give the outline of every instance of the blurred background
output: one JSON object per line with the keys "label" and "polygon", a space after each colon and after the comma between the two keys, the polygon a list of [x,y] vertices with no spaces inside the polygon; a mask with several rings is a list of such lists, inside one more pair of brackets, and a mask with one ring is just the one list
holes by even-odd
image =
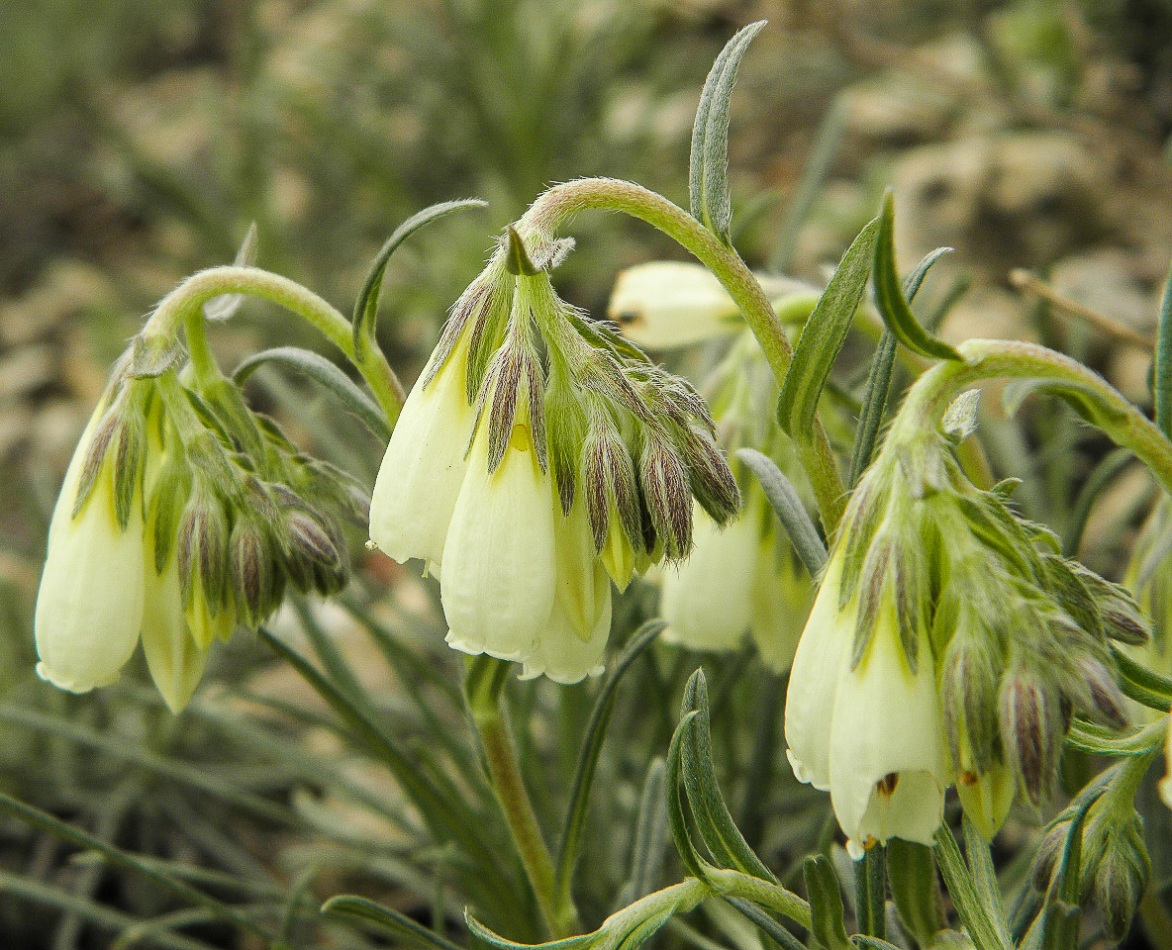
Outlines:
{"label": "blurred background", "polygon": [[[490,207],[448,218],[417,235],[392,261],[383,299],[382,343],[408,384],[419,372],[450,304],[480,268],[497,233],[549,183],[591,174],[631,178],[686,205],[688,141],[701,86],[713,58],[740,25],[769,18],[743,64],[732,113],[731,164],[737,246],[752,266],[820,281],[892,184],[896,190],[900,263],[905,269],[938,244],[957,248],[925,291],[927,311],[950,304],[943,335],[1039,338],[1087,359],[1136,400],[1146,403],[1150,348],[1055,314],[1012,286],[1009,272],[1021,267],[1140,337],[1152,337],[1172,245],[1172,0],[790,0],[320,0],[3,0],[0,20],[0,788],[133,850],[285,891],[308,864],[305,821],[322,835],[344,818],[319,811],[331,792],[312,759],[291,765],[281,743],[295,741],[305,756],[337,754],[337,738],[319,723],[282,716],[276,699],[299,699],[263,650],[239,635],[209,672],[234,701],[171,719],[131,673],[118,692],[68,698],[34,680],[31,618],[48,517],[66,464],[114,359],[156,301],[192,271],[231,260],[251,221],[259,225],[259,265],[300,281],[348,313],[372,255],[400,221],[433,202],[477,195]],[[23,823],[3,821],[0,839],[0,946],[106,947],[128,915],[163,914],[169,903],[131,879],[70,858],[74,851]],[[1019,497],[1028,514],[1061,525],[1102,446],[1062,415],[1041,458],[1028,430],[993,426],[1007,472],[1040,475]],[[619,268],[680,252],[638,222],[588,215],[574,225],[577,249],[556,276],[562,295],[600,317]],[[371,482],[382,448],[294,379],[259,373],[253,396],[301,442]],[[252,302],[212,339],[226,366],[266,344],[322,345],[286,313]],[[1143,476],[1119,480],[1097,508],[1087,561],[1114,570],[1149,494]],[[365,563],[365,577],[400,587],[400,612],[434,635],[433,591],[385,563]],[[210,923],[199,936],[211,946],[258,946]],[[429,640],[418,654],[441,666],[453,662]],[[296,795],[315,787],[318,812]]]}

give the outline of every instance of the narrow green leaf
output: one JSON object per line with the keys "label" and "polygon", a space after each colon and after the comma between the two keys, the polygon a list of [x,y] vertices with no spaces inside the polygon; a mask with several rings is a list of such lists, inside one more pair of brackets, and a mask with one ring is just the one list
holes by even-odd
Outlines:
{"label": "narrow green leaf", "polygon": [[1015,415],[1027,396],[1034,393],[1040,393],[1058,397],[1068,405],[1085,421],[1099,428],[1109,430],[1112,426],[1123,423],[1127,416],[1122,412],[1106,405],[1093,390],[1075,385],[1066,385],[1031,379],[1016,379],[1006,384],[1001,393],[1002,406],[1008,416]]}
{"label": "narrow green leaf", "polygon": [[[927,358],[961,360],[960,354],[950,345],[928,333],[915,317],[901,288],[896,268],[894,245],[894,203],[893,194],[890,189],[885,193],[880,219],[880,228],[875,247],[874,267],[876,304],[887,326],[902,344],[917,353]],[[935,251],[923,273],[946,249]]]}
{"label": "narrow green leaf", "polygon": [[794,486],[769,457],[754,449],[743,448],[737,451],[737,455],[753,472],[762,486],[766,496],[786,531],[798,555],[812,578],[817,578],[828,557],[827,549]]}
{"label": "narrow green leaf", "polygon": [[597,932],[539,944],[525,944],[511,941],[497,934],[479,922],[466,909],[465,921],[473,937],[498,950],[569,950],[590,944],[597,938]]}
{"label": "narrow green leaf", "polygon": [[464,199],[436,204],[415,214],[399,225],[374,258],[367,273],[355,304],[353,315],[354,344],[356,353],[362,354],[369,343],[374,339],[380,295],[386,268],[392,255],[405,240],[418,230],[429,223],[456,211],[487,206],[487,202],[479,199]]}
{"label": "narrow green leaf", "polygon": [[771,915],[751,902],[741,898],[732,898],[726,897],[725,900],[751,921],[784,950],[806,950],[805,945],[779,922],[774,919]]}
{"label": "narrow green leaf", "polygon": [[[889,402],[898,340],[890,329],[885,329],[873,357],[864,392],[862,410],[860,414],[850,466],[849,485],[855,485],[869,464],[874,454]],[[942,246],[926,255],[904,282],[904,295],[909,303],[915,298],[922,283],[932,265],[952,249]],[[941,318],[947,310],[941,310]]]}
{"label": "narrow green leaf", "polygon": [[820,854],[807,857],[802,866],[812,918],[811,932],[825,950],[853,950],[844,922],[844,907],[838,878],[828,857]]}
{"label": "narrow green leaf", "polygon": [[631,866],[629,875],[616,900],[616,909],[624,907],[655,890],[662,869],[668,830],[668,819],[666,807],[666,762],[661,758],[655,758],[649,767],[642,789],[631,855]]}
{"label": "narrow green leaf", "polygon": [[1042,947],[1046,950],[1075,950],[1078,944],[1078,933],[1081,916],[1080,895],[1082,874],[1081,867],[1081,855],[1083,831],[1090,809],[1103,793],[1101,788],[1098,793],[1087,796],[1071,822],[1057,871],[1047,896],[1042,918]]}
{"label": "narrow green leaf", "polygon": [[862,860],[854,862],[857,928],[866,938],[877,938],[882,942],[886,936],[886,869],[887,861],[886,848],[879,843],[865,851]]}
{"label": "narrow green leaf", "polygon": [[905,930],[912,935],[920,946],[928,946],[933,936],[948,926],[939,885],[933,849],[929,846],[896,838],[889,840],[887,870],[893,899]]}
{"label": "narrow green leaf", "polygon": [[1161,304],[1153,369],[1153,390],[1156,424],[1166,437],[1172,438],[1172,270],[1166,281]]}
{"label": "narrow green leaf", "polygon": [[896,337],[886,328],[873,356],[864,390],[863,405],[859,418],[849,471],[849,485],[854,487],[873,457],[878,440],[878,436],[884,420],[890,395],[897,345]]}
{"label": "narrow green leaf", "polygon": [[689,176],[690,209],[692,214],[722,240],[728,242],[731,219],[731,200],[728,182],[728,140],[731,98],[740,62],[751,41],[764,26],[766,21],[758,21],[743,28],[728,42],[715,61],[705,83],[696,114],[692,137]]}
{"label": "narrow green leaf", "polygon": [[1153,709],[1164,712],[1172,706],[1172,678],[1157,672],[1132,659],[1128,654],[1112,644],[1110,649],[1121,679],[1121,687],[1128,696]]}
{"label": "narrow green leaf", "polygon": [[222,920],[268,941],[274,940],[276,936],[239,910],[143,862],[135,855],[115,847],[43,811],[0,792],[0,808],[16,818],[69,844],[99,854],[111,865],[134,873],[155,883],[184,902],[205,908],[218,919]]}
{"label": "narrow green leaf", "polygon": [[733,868],[751,876],[775,883],[777,879],[748,845],[730,814],[716,779],[712,753],[707,688],[703,670],[698,668],[688,682],[684,691],[683,714],[694,711],[698,714],[685,734],[682,752],[682,773],[689,803],[696,819],[698,831],[720,865]]}
{"label": "narrow green leaf", "polygon": [[575,867],[580,854],[590,794],[608,724],[614,709],[618,686],[624,675],[648,646],[656,639],[666,626],[666,621],[654,620],[642,625],[631,638],[604,682],[593,707],[579,754],[562,834],[555,879],[557,893],[568,896]]}
{"label": "narrow green leaf", "polygon": [[707,879],[709,867],[697,851],[689,832],[680,789],[682,781],[682,750],[685,736],[698,713],[694,710],[683,716],[672,737],[669,747],[667,762],[668,776],[666,795],[669,824],[676,849],[687,872],[701,881]]}
{"label": "narrow green leaf", "polygon": [[1003,941],[1001,926],[991,918],[990,911],[981,901],[971,873],[962,856],[957,842],[946,824],[942,824],[936,833],[936,857],[948,890],[962,922],[968,931],[977,950],[1012,950],[1012,944]]}
{"label": "narrow green leaf", "polygon": [[[1088,754],[1115,757],[1126,757],[1143,755],[1149,752],[1154,742],[1160,741],[1160,736],[1153,733],[1150,727],[1134,727],[1121,731],[1075,718],[1065,741],[1071,747]],[[1125,694],[1130,695],[1126,681],[1121,685]]]}
{"label": "narrow green leaf", "polygon": [[850,939],[858,947],[864,947],[870,950],[902,950],[904,949],[884,939],[864,934],[853,934]]}
{"label": "narrow green leaf", "polygon": [[354,383],[339,367],[321,355],[299,347],[288,346],[268,349],[252,355],[242,362],[233,373],[233,380],[241,386],[258,367],[270,363],[282,365],[296,370],[323,386],[332,393],[378,438],[385,442],[389,440],[391,430],[386,418],[379,406]]}
{"label": "narrow green leaf", "polygon": [[330,899],[323,904],[321,910],[324,915],[359,920],[377,926],[402,943],[428,950],[464,950],[449,939],[425,927],[400,912],[363,897],[351,895],[340,895]]}
{"label": "narrow green leaf", "polygon": [[881,221],[877,217],[865,226],[848,249],[804,328],[795,350],[794,359],[783,383],[778,403],[778,419],[783,429],[795,438],[813,430],[819,397],[841,349],[865,289],[872,265],[874,248]]}

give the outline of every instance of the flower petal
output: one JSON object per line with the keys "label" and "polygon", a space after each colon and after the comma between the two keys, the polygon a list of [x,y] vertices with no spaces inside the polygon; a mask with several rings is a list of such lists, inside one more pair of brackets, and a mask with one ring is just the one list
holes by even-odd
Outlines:
{"label": "flower petal", "polygon": [[472,654],[486,653],[503,659],[524,660],[532,655],[550,617],[555,598],[556,552],[554,533],[554,495],[550,479],[540,471],[526,425],[516,425],[501,466],[491,475],[487,470],[487,433],[478,432],[469,460],[468,471],[457,498],[442,558],[441,601],[450,630],[446,640],[453,648]]}
{"label": "flower petal", "polygon": [[[71,518],[76,492],[76,479],[61,491],[54,513],[49,548],[38,594],[35,617],[35,638],[40,661],[37,674],[60,688],[79,693],[115,682],[138,642],[144,595],[144,543],[142,515],[138,505],[133,505],[126,530],[119,529],[114,510],[113,488],[107,463],[89,499],[76,518]],[[89,447],[84,439],[77,453]]]}
{"label": "flower petal", "polygon": [[171,559],[161,575],[154,572],[153,553],[147,563],[145,581],[145,597],[142,627],[142,640],[145,656],[152,679],[170,710],[177,715],[186,706],[200,681],[207,662],[207,651],[198,647],[188,628],[182,608],[179,578],[175,558]]}
{"label": "flower petal", "polygon": [[830,761],[831,727],[839,681],[846,669],[855,621],[855,606],[852,602],[845,611],[839,612],[838,603],[842,568],[841,559],[832,555],[796,652],[789,681],[785,711],[785,734],[788,747],[787,754],[796,778],[824,791],[830,787]]}
{"label": "flower petal", "polygon": [[685,561],[664,570],[660,614],[669,623],[662,639],[695,650],[731,650],[737,647],[750,627],[755,562],[759,553],[757,520],[744,515],[722,528],[697,504],[693,503],[693,549]]}
{"label": "flower petal", "polygon": [[400,563],[414,557],[440,563],[456,501],[467,470],[465,455],[475,415],[466,400],[465,379],[467,343],[461,342],[426,388],[417,384],[408,396],[384,455],[370,502],[370,536],[379,549]]}
{"label": "flower petal", "polygon": [[850,839],[865,846],[872,839],[882,842],[893,836],[930,845],[943,813],[944,790],[951,781],[949,758],[942,725],[942,717],[927,634],[920,630],[918,670],[912,673],[902,651],[893,598],[885,593],[877,616],[875,632],[858,666],[844,675],[836,693],[830,743],[830,787],[833,806],[841,827]]}

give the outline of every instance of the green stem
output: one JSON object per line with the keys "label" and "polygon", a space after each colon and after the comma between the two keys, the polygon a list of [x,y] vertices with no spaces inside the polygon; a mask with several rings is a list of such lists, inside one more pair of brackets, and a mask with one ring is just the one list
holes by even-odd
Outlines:
{"label": "green stem", "polygon": [[[144,328],[143,336],[174,337],[181,322],[191,327],[196,320],[202,321],[201,307],[209,301],[225,294],[246,294],[262,298],[290,310],[305,320],[340,350],[360,371],[392,425],[397,419],[406,397],[400,382],[382,354],[376,347],[366,347],[361,355],[355,352],[352,326],[345,316],[320,297],[292,280],[258,268],[231,265],[211,268],[192,275],[161,301]],[[200,359],[195,353],[200,348],[198,331],[194,340],[188,335],[193,361]]]}
{"label": "green stem", "polygon": [[514,745],[502,707],[503,689],[509,666],[508,662],[482,657],[474,661],[474,668],[469,677],[469,706],[483,746],[490,778],[527,876],[535,894],[546,928],[555,940],[578,933],[579,927],[577,911],[569,894],[557,897],[553,861],[544,839],[535,811],[524,784]]}
{"label": "green stem", "polygon": [[[780,386],[793,360],[793,350],[766,293],[738,254],[688,213],[660,195],[633,183],[615,179],[593,178],[568,182],[551,188],[536,199],[517,224],[517,229],[535,250],[552,242],[557,231],[578,213],[590,209],[618,211],[645,221],[687,249],[721,281],[754,333]],[[821,422],[816,420],[814,438],[801,448],[801,461],[811,483],[825,529],[832,531],[845,509],[846,491],[836,458]]]}
{"label": "green stem", "polygon": [[938,363],[913,384],[893,428],[889,443],[900,441],[895,432],[897,426],[905,438],[915,438],[915,432],[935,429],[952,400],[964,389],[981,381],[1001,377],[1035,379],[1076,388],[1107,410],[1098,424],[1115,443],[1132,451],[1152,472],[1168,492],[1172,495],[1172,444],[1150,420],[1099,375],[1073,359],[1039,345],[1015,341],[971,340],[957,347],[964,360]]}

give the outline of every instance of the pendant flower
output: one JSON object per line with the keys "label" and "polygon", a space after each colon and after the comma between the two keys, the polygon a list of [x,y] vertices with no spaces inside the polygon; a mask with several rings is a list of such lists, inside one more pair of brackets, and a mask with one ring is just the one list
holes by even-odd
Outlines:
{"label": "pendant flower", "polygon": [[[798,779],[830,792],[832,804],[852,856],[861,857],[863,847],[895,837],[930,845],[942,817],[945,790],[951,782],[951,769],[926,630],[915,631],[915,655],[904,651],[892,582],[849,594],[843,604],[844,549],[840,546],[831,558],[794,659],[787,696],[785,729],[790,762]],[[878,600],[862,651],[856,658],[861,600],[865,596]]]}
{"label": "pendant flower", "polygon": [[456,304],[426,370],[407,400],[380,467],[371,504],[370,533],[373,544],[399,562],[418,557],[439,577],[449,645],[459,650],[523,663],[522,674],[571,683],[600,670],[611,619],[611,580],[625,588],[633,572],[665,557],[680,557],[691,548],[693,493],[713,518],[724,522],[737,510],[737,487],[713,438],[713,425],[703,402],[687,384],[650,363],[642,353],[556,298],[546,273],[533,265],[517,232],[509,230],[506,242]]}
{"label": "pendant flower", "polygon": [[996,834],[1015,797],[1037,810],[1055,783],[1060,752],[1074,712],[1113,727],[1125,725],[1124,701],[1112,673],[1108,638],[1133,643],[1146,635],[1127,592],[1063,557],[1049,532],[1016,516],[1006,505],[1006,488],[977,491],[956,462],[948,433],[921,431],[898,415],[882,450],[858,484],[839,531],[792,667],[786,709],[786,736],[795,776],[830,792],[835,813],[856,858],[868,845],[895,837],[930,844],[942,816],[945,790],[955,778],[962,806],[985,836]]}
{"label": "pendant flower", "polygon": [[73,455],[53,515],[35,615],[38,676],[62,689],[81,694],[116,681],[141,638],[149,672],[169,708],[177,713],[187,704],[201,679],[213,641],[230,637],[239,621],[256,626],[278,607],[288,584],[301,591],[337,592],[349,578],[340,518],[358,518],[353,483],[343,474],[298,452],[269,420],[257,420],[247,408],[238,389],[220,376],[198,394],[201,407],[216,418],[211,422],[197,414],[170,357],[160,359],[158,342],[139,337],[119,364]]}

